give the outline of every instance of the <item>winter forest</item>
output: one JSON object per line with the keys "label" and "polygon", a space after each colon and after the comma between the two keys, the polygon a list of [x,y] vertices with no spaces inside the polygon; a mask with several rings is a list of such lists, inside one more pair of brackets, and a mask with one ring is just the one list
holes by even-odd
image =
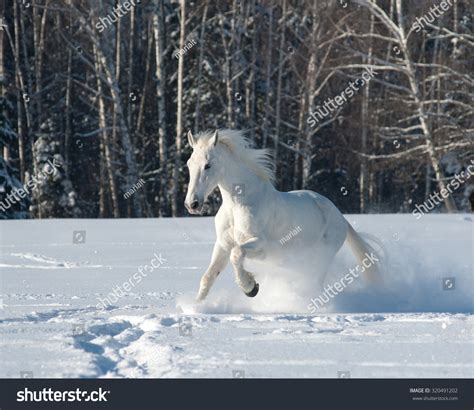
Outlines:
{"label": "winter forest", "polygon": [[[185,134],[219,128],[245,129],[254,146],[272,148],[277,189],[285,191],[309,188],[330,198],[344,213],[409,213],[433,193],[442,190],[474,161],[473,0],[277,0],[200,0],[1,0],[0,13],[0,218],[109,218],[183,216],[187,214],[183,204],[188,176],[185,164],[191,152]],[[474,198],[474,178],[465,180],[435,209],[440,212],[470,211]],[[215,213],[221,199],[216,191],[205,210],[209,216]],[[20,188],[24,196],[11,197]]]}

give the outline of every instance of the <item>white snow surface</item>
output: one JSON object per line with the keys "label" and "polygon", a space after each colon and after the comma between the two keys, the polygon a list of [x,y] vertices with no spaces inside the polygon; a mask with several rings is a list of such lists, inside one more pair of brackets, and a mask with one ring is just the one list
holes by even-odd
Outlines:
{"label": "white snow surface", "polygon": [[[473,376],[473,316],[474,216],[466,214],[450,215],[425,215],[418,220],[413,215],[346,215],[356,230],[373,234],[383,242],[385,253],[382,285],[367,285],[361,277],[312,315],[306,306],[321,292],[314,285],[315,278],[297,278],[291,267],[253,267],[261,292],[253,299],[245,297],[236,284],[230,264],[219,276],[206,301],[198,306],[194,301],[201,275],[207,267],[215,238],[213,218],[174,218],[119,220],[40,220],[0,222],[0,377],[19,377],[30,371],[33,377],[125,377],[129,378],[188,377],[315,377],[336,378],[340,372],[350,372],[350,377],[456,378]],[[161,264],[104,310],[98,309],[98,303],[156,257],[161,258]],[[332,265],[325,283],[332,283],[357,264],[345,245]],[[85,243],[73,243],[73,231],[85,231]],[[452,289],[443,291],[443,278],[454,278]],[[317,266],[317,260],[303,262]]]}

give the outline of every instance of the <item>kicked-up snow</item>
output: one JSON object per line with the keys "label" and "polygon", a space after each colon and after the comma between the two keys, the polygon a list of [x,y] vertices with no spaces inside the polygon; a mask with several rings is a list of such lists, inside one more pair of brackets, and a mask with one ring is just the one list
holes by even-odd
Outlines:
{"label": "kicked-up snow", "polygon": [[[201,305],[194,302],[200,279],[209,261],[215,236],[212,218],[107,220],[41,220],[0,222],[0,377],[366,377],[456,378],[473,376],[473,315],[474,217],[466,214],[451,215],[425,215],[418,220],[411,215],[347,215],[356,230],[373,234],[382,241],[385,255],[383,262],[383,283],[367,286],[360,277],[312,313],[308,305],[322,294],[314,277],[302,277],[292,270],[293,260],[286,267],[249,264],[261,287],[256,298],[247,298],[236,285],[230,264],[219,276],[207,299]],[[357,264],[345,245],[332,265],[325,284],[333,284]],[[317,272],[317,260],[304,260],[297,263],[313,264]]]}

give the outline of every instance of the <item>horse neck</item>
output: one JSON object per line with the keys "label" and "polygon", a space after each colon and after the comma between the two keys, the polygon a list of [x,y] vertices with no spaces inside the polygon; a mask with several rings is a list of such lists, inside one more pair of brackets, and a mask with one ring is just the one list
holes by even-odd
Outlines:
{"label": "horse neck", "polygon": [[[223,199],[223,203],[228,204],[232,203],[249,204],[256,203],[257,197],[261,197],[266,194],[270,195],[276,191],[270,181],[262,179],[251,170],[234,159],[226,163],[226,171],[218,185]],[[242,189],[242,193],[240,195],[238,189]]]}

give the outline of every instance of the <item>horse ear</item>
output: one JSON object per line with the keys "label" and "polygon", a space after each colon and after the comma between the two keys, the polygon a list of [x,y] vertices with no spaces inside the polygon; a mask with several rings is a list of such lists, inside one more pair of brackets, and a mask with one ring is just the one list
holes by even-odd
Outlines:
{"label": "horse ear", "polygon": [[218,141],[218,130],[216,130],[213,135],[211,139],[211,142],[213,146],[217,146],[216,145]]}
{"label": "horse ear", "polygon": [[188,142],[191,147],[194,148],[195,142],[195,140],[192,134],[191,130],[189,130],[187,134]]}

